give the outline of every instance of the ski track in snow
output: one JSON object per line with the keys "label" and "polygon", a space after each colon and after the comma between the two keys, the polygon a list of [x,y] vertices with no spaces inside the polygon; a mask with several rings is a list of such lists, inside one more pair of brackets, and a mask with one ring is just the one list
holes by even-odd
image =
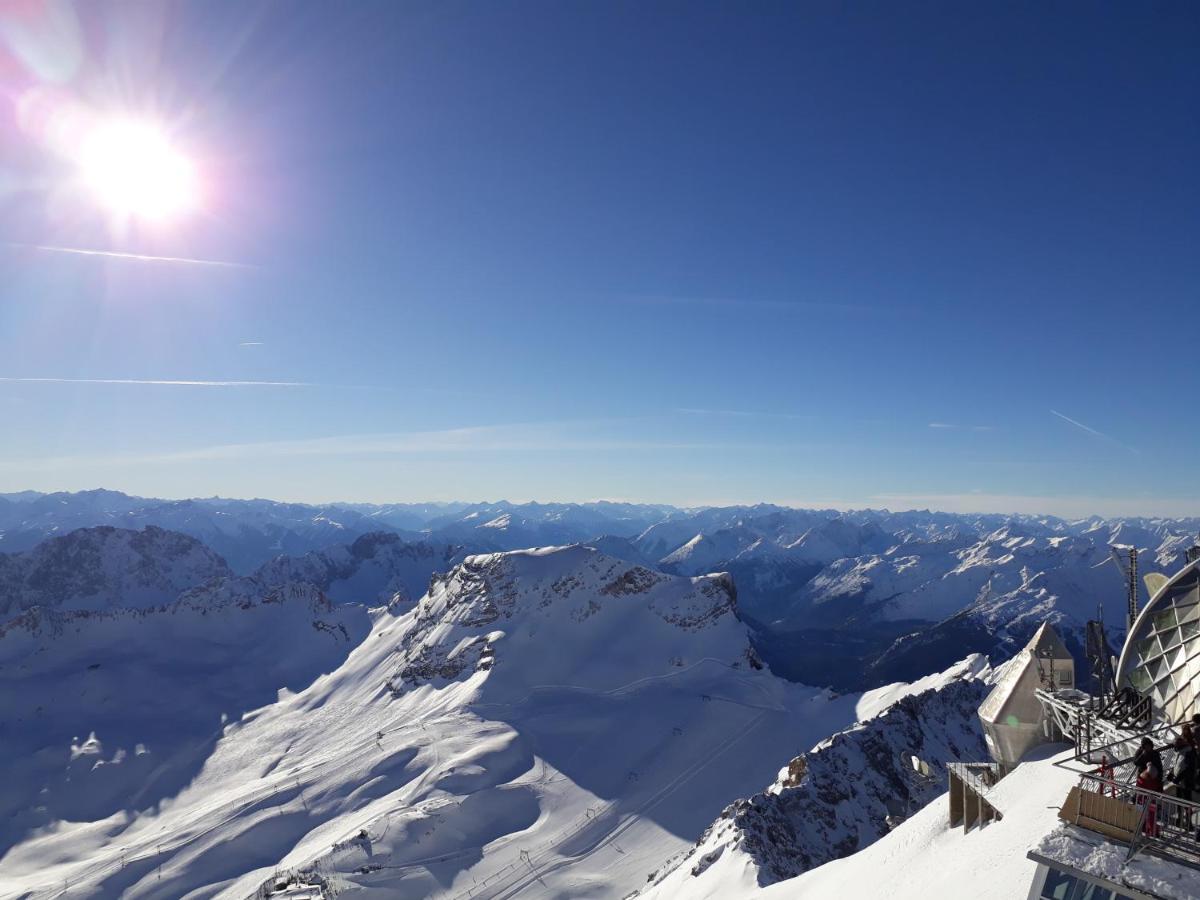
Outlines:
{"label": "ski track in snow", "polygon": [[[774,774],[781,759],[850,721],[855,700],[792,684],[752,668],[746,629],[733,615],[727,581],[653,574],[591,550],[571,548],[475,559],[441,581],[419,605],[401,615],[376,609],[370,631],[332,671],[223,727],[189,782],[151,809],[31,833],[0,859],[0,879],[35,900],[119,896],[164,900],[185,896],[245,900],[275,871],[313,869],[338,878],[345,889],[442,898],[535,896],[585,883],[593,896],[619,898],[638,886],[663,858],[684,848],[722,804]],[[403,667],[446,673],[391,689]],[[476,668],[483,638],[495,643],[495,667]],[[730,760],[733,747],[749,747],[735,766]],[[452,675],[458,658],[467,668]]]}
{"label": "ski track in snow", "polygon": [[[236,820],[242,812],[293,790],[302,798],[304,789],[299,780],[302,774],[311,777],[334,763],[344,767],[348,759],[335,753],[329,753],[321,760],[300,764],[277,780],[284,783],[267,786],[239,799],[227,801],[209,808],[201,807],[191,816],[192,822],[199,825],[198,819],[207,818],[220,811],[237,807],[234,812],[194,832],[175,826],[176,834],[183,830],[183,836],[174,840],[166,839],[141,843],[145,848],[152,844],[155,852],[138,854],[126,852],[120,860],[100,864],[76,873],[64,888],[48,895],[49,900],[59,900],[70,895],[72,889],[71,884],[96,883],[136,862],[149,862],[195,842]],[[415,730],[425,730],[428,723],[421,723],[383,730],[385,735],[402,733]],[[436,769],[436,763],[420,776],[420,782],[424,782]],[[347,839],[363,826],[355,824],[347,834]],[[437,739],[430,739],[424,746],[433,746],[436,754]],[[366,755],[370,750],[360,750],[356,757]]]}
{"label": "ski track in snow", "polygon": [[[405,613],[374,611],[374,624],[339,666],[217,732],[191,782],[159,801],[159,808],[88,822],[66,822],[15,845],[0,860],[37,900],[120,895],[175,900],[171,891],[224,900],[243,900],[274,871],[318,867],[362,888],[441,898],[511,898],[584,887],[591,897],[621,898],[699,835],[683,806],[719,811],[727,802],[758,790],[794,755],[854,721],[859,699],[784,682],[767,671],[751,671],[746,629],[734,616],[727,578],[663,574],[578,546],[472,557],[449,573],[435,577],[428,594]],[[964,548],[955,573],[1013,564],[1014,553],[1044,551],[1005,532]],[[865,572],[909,578],[916,563],[869,554],[843,564],[848,583],[860,584]],[[874,715],[906,693],[904,684],[875,691],[859,710]],[[231,848],[248,859],[245,867],[205,882],[205,867],[226,863]],[[497,821],[494,832],[468,828],[481,809]],[[1032,596],[1042,573],[1022,570],[1019,587]],[[829,535],[806,533],[793,546],[807,553]],[[983,594],[971,603],[980,615],[995,615],[995,603]],[[405,665],[421,670],[402,689],[391,687]],[[229,588],[235,600],[258,589],[249,578]],[[750,545],[774,559],[788,549],[760,542]],[[481,648],[494,644],[496,667],[482,666]],[[339,555],[317,555],[304,564],[320,568]],[[433,853],[409,856],[427,835]],[[595,746],[598,735],[611,742],[611,759]],[[686,805],[677,801],[685,784],[696,792]],[[48,854],[46,874],[36,872],[39,851]],[[849,539],[858,540],[871,529],[849,529]],[[627,764],[631,779],[621,784],[619,768]],[[841,575],[825,570],[835,592]],[[512,801],[527,813],[492,805]],[[731,751],[753,739],[733,763]],[[651,732],[624,737],[651,722]],[[1055,600],[1038,595],[1037,610]]]}

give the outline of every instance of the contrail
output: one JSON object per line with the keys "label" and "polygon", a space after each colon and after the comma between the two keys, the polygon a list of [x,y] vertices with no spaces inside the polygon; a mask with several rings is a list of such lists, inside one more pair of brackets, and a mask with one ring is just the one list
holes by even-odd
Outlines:
{"label": "contrail", "polygon": [[189,380],[111,379],[88,379],[41,377],[0,377],[0,382],[11,383],[53,383],[76,384],[191,386],[212,387],[315,387],[312,383],[264,381],[223,381]]}
{"label": "contrail", "polygon": [[194,258],[148,255],[125,252],[82,248],[73,248],[48,245],[39,245],[8,243],[7,246],[40,251],[113,258],[144,262],[163,262],[227,268],[235,268],[248,269],[257,267],[244,263]]}
{"label": "contrail", "polygon": [[1137,449],[1125,444],[1113,437],[1072,418],[1050,408],[1050,413],[1061,419],[1094,436],[1117,445],[1133,453],[1140,453]]}

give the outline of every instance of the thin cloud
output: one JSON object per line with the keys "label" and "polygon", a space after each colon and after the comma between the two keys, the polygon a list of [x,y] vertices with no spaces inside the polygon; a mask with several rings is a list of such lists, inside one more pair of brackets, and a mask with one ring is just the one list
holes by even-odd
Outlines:
{"label": "thin cloud", "polygon": [[137,262],[168,263],[213,267],[244,269],[251,269],[256,267],[245,263],[197,258],[149,255],[125,252],[84,248],[75,248],[50,245],[34,245],[7,243],[9,247],[46,252],[60,253],[94,257],[112,258]]}
{"label": "thin cloud", "polygon": [[561,424],[481,426],[418,432],[348,435],[303,439],[220,445],[149,454],[114,455],[105,457],[68,457],[13,461],[15,467],[42,470],[54,470],[70,466],[152,464],[197,461],[325,457],[391,456],[427,453],[622,451],[717,449],[747,449],[742,445],[627,439],[588,435],[573,436],[565,432]]}
{"label": "thin cloud", "polygon": [[316,384],[301,382],[264,381],[236,381],[144,379],[89,379],[42,377],[0,377],[0,382],[9,383],[42,383],[65,384],[118,385],[194,386],[199,387],[316,387]]}
{"label": "thin cloud", "polygon": [[884,308],[869,305],[826,301],[742,299],[723,297],[675,296],[665,295],[628,295],[618,298],[623,302],[644,305],[694,307],[758,309],[785,311],[807,311],[879,312]]}
{"label": "thin cloud", "polygon": [[238,346],[243,347],[252,347],[263,346],[265,342],[257,341],[246,341],[242,342],[239,342]]}
{"label": "thin cloud", "polygon": [[689,407],[676,407],[674,412],[685,415],[712,416],[774,418],[799,420],[812,418],[814,416],[782,412],[767,412],[731,409],[693,408]]}
{"label": "thin cloud", "polygon": [[1134,454],[1141,452],[1137,449],[1111,436],[1057,411],[1050,409],[1050,413],[1092,436],[1120,447]]}
{"label": "thin cloud", "polygon": [[932,422],[928,424],[928,428],[939,430],[960,430],[976,432],[984,432],[996,430],[994,425],[979,425],[959,424],[940,422]]}

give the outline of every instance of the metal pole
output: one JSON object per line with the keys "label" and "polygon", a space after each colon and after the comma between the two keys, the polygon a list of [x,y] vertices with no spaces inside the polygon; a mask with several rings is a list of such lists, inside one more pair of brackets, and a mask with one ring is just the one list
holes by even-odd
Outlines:
{"label": "metal pole", "polygon": [[1129,549],[1129,585],[1127,629],[1131,634],[1137,614],[1137,558],[1138,552],[1135,546]]}

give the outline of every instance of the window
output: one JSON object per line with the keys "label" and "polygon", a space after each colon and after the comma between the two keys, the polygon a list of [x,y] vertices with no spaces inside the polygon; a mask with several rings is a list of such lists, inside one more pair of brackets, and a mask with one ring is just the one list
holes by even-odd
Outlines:
{"label": "window", "polygon": [[1077,877],[1066,872],[1048,867],[1040,895],[1041,900],[1132,900],[1125,895],[1114,892],[1113,890]]}
{"label": "window", "polygon": [[1054,869],[1049,869],[1040,895],[1043,900],[1070,900],[1070,894],[1077,881],[1074,877],[1064,872]]}
{"label": "window", "polygon": [[1061,670],[1058,674],[1059,685],[1071,685],[1073,680],[1071,670]]}

